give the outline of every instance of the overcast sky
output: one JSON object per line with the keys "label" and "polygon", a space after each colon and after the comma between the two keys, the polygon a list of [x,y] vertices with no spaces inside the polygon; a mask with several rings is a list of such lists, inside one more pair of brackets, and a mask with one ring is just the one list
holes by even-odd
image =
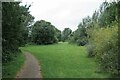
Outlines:
{"label": "overcast sky", "polygon": [[100,4],[104,1],[106,0],[22,0],[23,4],[32,4],[31,8],[30,6],[30,11],[33,16],[35,17],[35,21],[40,20],[45,20],[50,22],[56,27],[60,30],[63,31],[64,28],[68,27],[73,30],[73,31],[77,29],[78,24],[81,22],[82,18],[89,16],[87,15],[92,16],[93,12],[99,8]]}

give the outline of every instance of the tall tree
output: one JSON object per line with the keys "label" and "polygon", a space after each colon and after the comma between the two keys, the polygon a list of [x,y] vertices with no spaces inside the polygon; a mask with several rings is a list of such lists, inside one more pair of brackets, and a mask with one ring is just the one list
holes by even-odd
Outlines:
{"label": "tall tree", "polygon": [[65,28],[62,33],[62,41],[67,41],[69,39],[72,32],[73,31],[69,28]]}
{"label": "tall tree", "polygon": [[56,28],[55,27],[56,33],[56,34],[58,41],[61,41],[62,37],[61,39],[61,31]]}
{"label": "tall tree", "polygon": [[[23,44],[24,39],[23,34],[27,34],[27,32],[25,32],[26,28],[26,25],[30,22],[30,18],[28,21],[27,16],[30,15],[28,9],[29,11],[29,7],[23,6],[18,5],[21,3],[18,2],[3,2],[2,5],[2,41],[3,47],[2,45],[3,53],[2,51],[3,58],[2,56],[3,62],[6,62],[12,60],[15,55],[16,57],[19,50],[19,46],[22,44]],[[25,20],[27,20],[26,24],[25,21]]]}
{"label": "tall tree", "polygon": [[56,29],[55,28],[51,23],[44,20],[40,20],[42,21],[38,21],[33,25],[32,32],[32,41],[37,44],[49,44],[56,43],[57,42]]}
{"label": "tall tree", "polygon": [[[102,27],[108,26],[115,21],[116,21],[117,11],[117,3],[115,2],[107,3],[109,2],[104,2],[101,6],[100,9],[100,13],[101,12],[98,20],[99,26]],[[101,8],[102,7],[104,7],[104,11],[103,8]]]}

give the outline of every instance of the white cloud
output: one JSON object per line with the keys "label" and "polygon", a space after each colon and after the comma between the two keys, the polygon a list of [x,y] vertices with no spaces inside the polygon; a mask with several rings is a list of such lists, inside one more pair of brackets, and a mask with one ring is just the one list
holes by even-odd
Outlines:
{"label": "white cloud", "polygon": [[30,1],[26,0],[22,0],[23,4],[28,3],[26,4],[31,4],[32,2],[32,6],[30,8],[31,13],[35,18],[35,22],[36,20],[40,20],[42,19],[50,22],[59,29],[62,30],[66,27],[68,27],[72,29],[73,31],[78,28],[77,27],[77,26],[82,19],[83,18],[89,15],[91,16],[94,11],[99,8],[100,4],[104,1],[106,0],[28,0]]}

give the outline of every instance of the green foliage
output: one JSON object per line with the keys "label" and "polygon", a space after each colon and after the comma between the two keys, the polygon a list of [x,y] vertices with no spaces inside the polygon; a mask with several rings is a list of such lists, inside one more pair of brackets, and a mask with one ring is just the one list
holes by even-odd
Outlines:
{"label": "green foliage", "polygon": [[79,34],[78,33],[78,29],[76,30],[75,31],[71,33],[69,43],[76,43],[76,42],[78,39]]}
{"label": "green foliage", "polygon": [[95,56],[94,49],[95,49],[93,45],[92,44],[88,44],[86,45],[87,51],[87,56],[90,57],[94,57]]}
{"label": "green foliage", "polygon": [[28,35],[27,27],[25,26],[28,26],[33,19],[34,18],[30,15],[28,9],[29,11],[29,7],[24,6],[20,6],[18,2],[15,3],[11,2],[3,2],[2,5],[2,45],[3,43],[2,48],[3,51],[2,52],[3,57],[2,58],[3,60],[1,61],[6,62],[11,61],[14,56],[17,56],[16,52],[17,54],[19,51],[19,46],[24,45],[26,42],[26,38]]}
{"label": "green foliage", "polygon": [[76,43],[81,46],[86,45],[87,49],[87,54],[90,58],[91,57],[95,56],[100,65],[102,70],[109,72],[112,74],[119,74],[118,68],[119,70],[117,59],[118,61],[118,44],[117,46],[118,41],[116,40],[118,40],[117,35],[118,37],[117,31],[117,27],[119,19],[119,1],[115,1],[111,2],[104,1],[100,6],[99,10],[97,10],[93,13],[92,17],[89,17],[83,18],[82,22],[78,25],[78,29],[71,34],[70,39],[70,43]]}
{"label": "green foliage", "polygon": [[[83,19],[83,23],[81,23],[78,25],[78,29],[72,33],[71,37],[70,35],[70,41],[69,39],[70,43],[77,43],[77,45],[82,46],[83,46],[88,43],[87,38],[86,28],[87,29],[85,26],[87,24],[86,22],[87,20],[88,19]],[[85,20],[86,20],[86,21],[85,22]],[[85,24],[85,23],[86,23],[86,24]]]}
{"label": "green foliage", "polygon": [[117,6],[117,2],[109,2],[111,3],[104,1],[106,2],[104,2],[100,5],[100,9],[95,11],[92,16],[93,17],[86,16],[88,17],[83,18],[82,22],[80,22],[79,26],[78,24],[78,29],[73,33],[71,38],[70,39],[70,43],[77,43],[77,44],[82,46],[88,43],[88,37],[89,33],[87,33],[87,30],[91,28],[100,27],[107,27],[109,26],[110,28],[111,24],[114,24],[117,20],[117,13],[118,15]]}
{"label": "green foliage", "polygon": [[117,15],[117,12],[118,14],[117,9],[117,2],[113,2],[109,3],[107,2],[103,2],[103,3],[100,7],[100,11],[101,13],[99,17],[98,22],[100,26],[101,27],[105,27],[109,25],[109,27],[111,23],[115,21],[116,21],[117,17],[116,19]]}
{"label": "green foliage", "polygon": [[58,41],[57,38],[56,30],[54,26],[49,22],[47,22],[43,20],[39,21],[38,21],[33,25],[32,30],[32,42],[38,44],[49,44],[56,43]]}
{"label": "green foliage", "polygon": [[63,42],[68,41],[72,32],[73,31],[69,28],[65,28],[62,33],[62,40]]}
{"label": "green foliage", "polygon": [[55,27],[56,31],[56,36],[59,42],[60,41],[62,40],[61,35],[61,31],[56,28]]}
{"label": "green foliage", "polygon": [[23,53],[20,54],[16,57],[13,59],[15,60],[8,63],[3,63],[2,66],[2,76],[3,80],[5,78],[14,78],[15,77],[17,73],[21,68],[24,63],[25,59],[25,57]]}
{"label": "green foliage", "polygon": [[[117,23],[118,19],[117,20],[118,16],[117,14],[119,14],[117,10],[118,7],[117,6],[118,3],[116,2],[107,3],[109,2],[103,2],[103,3],[100,7],[100,13],[98,12],[93,14],[93,22],[91,23],[92,27],[88,28],[87,31],[89,42],[90,45],[87,46],[88,54],[88,56],[95,56],[95,59],[96,57],[98,64],[99,62],[100,68],[101,70],[111,73],[113,75],[118,75],[120,74],[118,60],[118,52],[119,54],[118,49],[118,21]],[[94,18],[94,15],[98,15],[96,14],[99,13],[98,16],[99,17]]]}
{"label": "green foliage", "polygon": [[94,53],[96,57],[96,58],[100,65],[101,69],[103,69],[103,70],[111,73],[112,74],[116,74],[120,73],[118,71],[118,32],[117,34],[118,29],[117,24],[116,26],[112,26],[111,28],[106,27],[108,28],[103,28],[92,30],[92,34],[89,36],[91,36],[90,41],[92,45],[94,45],[93,55]]}

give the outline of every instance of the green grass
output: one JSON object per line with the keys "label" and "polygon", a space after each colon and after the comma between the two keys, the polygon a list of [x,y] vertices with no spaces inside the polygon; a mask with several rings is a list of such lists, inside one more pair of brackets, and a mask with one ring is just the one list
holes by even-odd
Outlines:
{"label": "green grass", "polygon": [[[2,64],[0,60],[0,80],[2,77]],[[1,57],[1,56],[0,55],[0,57]]]}
{"label": "green grass", "polygon": [[49,45],[45,45],[39,46],[31,45],[26,47],[20,48],[23,50],[31,52],[38,60],[40,63],[41,68],[42,70],[42,74],[44,78],[106,78],[110,75],[103,73],[96,73],[97,67],[98,67],[96,62],[95,62],[93,58],[87,58],[86,53],[86,49],[87,48],[74,45],[71,45],[67,43],[58,43],[60,44]]}
{"label": "green grass", "polygon": [[5,62],[2,66],[2,73],[3,71],[2,76],[4,78],[14,78],[16,75],[18,71],[19,71],[23,64],[25,60],[25,57],[23,53],[22,53],[18,55],[13,61],[6,63]]}

